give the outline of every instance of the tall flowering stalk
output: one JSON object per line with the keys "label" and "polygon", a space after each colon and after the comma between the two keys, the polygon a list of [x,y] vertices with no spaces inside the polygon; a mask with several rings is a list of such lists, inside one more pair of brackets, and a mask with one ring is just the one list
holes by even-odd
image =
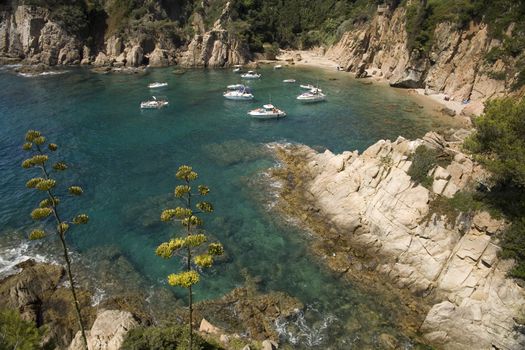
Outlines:
{"label": "tall flowering stalk", "polygon": [[[53,153],[59,148],[55,143],[47,143],[46,139],[39,131],[29,130],[26,134],[23,149],[31,154],[31,157],[23,161],[22,167],[26,169],[36,169],[40,170],[41,176],[32,178],[26,182],[26,187],[39,191],[46,196],[31,213],[32,219],[36,221],[43,221],[50,220],[55,222],[56,226],[55,232],[59,238],[61,243],[66,267],[66,270],[70,285],[70,289],[74,302],[78,324],[81,332],[84,348],[88,349],[86,337],[81,314],[80,305],[77,296],[73,276],[71,270],[71,262],[65,238],[66,233],[70,229],[70,225],[79,225],[88,223],[89,217],[85,214],[78,214],[70,220],[64,220],[59,213],[60,198],[56,195],[57,185],[57,181],[51,176],[57,173],[65,171],[68,167],[64,162],[56,162],[51,166],[48,165],[49,160],[49,155],[45,153],[46,150]],[[29,240],[34,240],[41,239],[47,236],[46,232],[42,229],[33,229],[29,236]],[[69,195],[76,196],[82,195],[83,191],[81,187],[77,186],[72,186],[68,188]]]}
{"label": "tall flowering stalk", "polygon": [[182,234],[158,245],[155,253],[162,258],[169,259],[177,255],[182,256],[186,259],[185,270],[179,273],[173,273],[168,276],[168,283],[173,286],[179,286],[188,289],[189,309],[189,326],[190,340],[189,349],[192,350],[193,340],[193,301],[192,286],[198,283],[200,279],[200,275],[196,267],[207,268],[213,266],[214,257],[224,254],[222,243],[210,243],[206,245],[208,238],[200,228],[203,224],[202,219],[196,215],[213,212],[212,203],[205,201],[196,201],[197,198],[207,196],[210,190],[207,186],[201,185],[197,186],[197,191],[192,191],[191,182],[197,180],[198,174],[189,166],[181,165],[175,176],[184,183],[175,187],[174,196],[181,200],[184,205],[171,209],[164,209],[161,214],[161,222],[174,222],[182,226]]}

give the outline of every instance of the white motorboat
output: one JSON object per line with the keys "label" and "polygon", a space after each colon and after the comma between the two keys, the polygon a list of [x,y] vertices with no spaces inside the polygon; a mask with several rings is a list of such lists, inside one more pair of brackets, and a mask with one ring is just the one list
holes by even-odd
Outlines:
{"label": "white motorboat", "polygon": [[272,68],[277,69],[281,69],[283,66],[279,64],[280,65],[276,65]]}
{"label": "white motorboat", "polygon": [[241,72],[241,68],[239,67],[237,67],[233,69],[233,72],[236,73],[240,73]]}
{"label": "white motorboat", "polygon": [[159,109],[168,106],[169,102],[165,99],[161,98],[157,98],[154,96],[151,97],[154,99],[150,100],[141,102],[140,107],[142,109]]}
{"label": "white motorboat", "polygon": [[287,79],[283,80],[283,83],[294,83],[297,81],[294,79]]}
{"label": "white motorboat", "polygon": [[271,104],[267,104],[260,108],[254,109],[247,113],[252,117],[258,119],[270,119],[281,118],[286,116],[285,112],[275,107]]}
{"label": "white motorboat", "polygon": [[297,100],[307,103],[320,102],[325,100],[326,99],[326,95],[322,93],[320,89],[316,88],[313,88],[313,89],[298,96],[297,95]]}
{"label": "white motorboat", "polygon": [[148,86],[148,88],[152,89],[156,88],[160,88],[165,87],[169,84],[165,82],[153,82],[155,83],[150,83]]}
{"label": "white motorboat", "polygon": [[241,75],[241,78],[248,79],[257,79],[261,77],[261,74],[257,74],[257,73],[253,71],[249,71],[246,73]]}
{"label": "white motorboat", "polygon": [[245,85],[241,84],[231,84],[233,85],[228,85],[227,88],[229,90],[242,90],[246,88]]}
{"label": "white motorboat", "polygon": [[235,100],[252,100],[254,97],[254,95],[244,89],[242,90],[233,90],[225,92],[223,95],[226,99]]}

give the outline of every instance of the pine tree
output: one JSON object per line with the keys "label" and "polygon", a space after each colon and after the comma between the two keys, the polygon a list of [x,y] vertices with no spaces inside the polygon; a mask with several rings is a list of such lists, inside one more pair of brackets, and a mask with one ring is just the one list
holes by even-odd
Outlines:
{"label": "pine tree", "polygon": [[205,246],[209,239],[200,228],[203,224],[202,219],[196,215],[213,212],[213,206],[210,202],[204,201],[193,202],[194,198],[204,197],[210,192],[209,187],[202,185],[197,186],[197,191],[192,191],[191,182],[197,180],[198,174],[189,166],[181,165],[175,176],[184,183],[175,187],[174,196],[181,200],[184,205],[171,209],[162,210],[161,218],[162,222],[175,222],[182,226],[182,236],[175,237],[159,245],[156,250],[156,254],[162,258],[169,259],[177,255],[182,256],[186,259],[185,271],[178,273],[173,273],[168,276],[168,283],[173,286],[179,286],[188,289],[189,321],[190,342],[189,349],[191,350],[193,345],[193,301],[192,286],[198,283],[200,279],[200,275],[196,267],[201,268],[208,268],[213,265],[214,257],[223,254],[224,250],[221,243],[210,243]]}
{"label": "pine tree", "polygon": [[[50,176],[64,171],[69,167],[63,162],[56,162],[51,166],[47,166],[50,159],[49,155],[45,153],[46,147],[49,152],[54,153],[58,148],[57,144],[47,142],[45,137],[38,131],[33,130],[29,130],[25,136],[24,150],[33,153],[31,157],[23,161],[22,167],[26,169],[36,168],[40,170],[42,176],[33,178],[26,182],[26,187],[37,190],[45,194],[45,198],[40,202],[38,207],[31,212],[32,219],[36,221],[43,221],[50,220],[54,221],[56,225],[55,232],[60,240],[63,252],[70,289],[73,299],[79,327],[81,332],[83,342],[85,349],[88,349],[86,337],[81,314],[80,305],[77,297],[75,285],[71,269],[71,262],[65,237],[71,225],[77,225],[86,224],[90,218],[85,214],[78,214],[70,220],[64,220],[59,213],[59,206],[61,199],[56,195],[57,187],[57,181]],[[42,239],[47,235],[44,229],[33,229],[29,236],[30,240]],[[77,186],[72,186],[68,188],[69,195],[76,196],[82,195],[83,191],[81,187]]]}

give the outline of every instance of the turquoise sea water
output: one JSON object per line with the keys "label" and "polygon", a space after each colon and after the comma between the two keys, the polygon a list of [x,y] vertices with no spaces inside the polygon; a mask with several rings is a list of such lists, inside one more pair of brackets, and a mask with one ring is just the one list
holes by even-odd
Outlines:
{"label": "turquoise sea water", "polygon": [[[21,254],[51,256],[50,243],[19,244],[20,240],[34,225],[28,215],[40,198],[23,187],[31,173],[19,167],[25,153],[20,148],[26,129],[39,129],[60,146],[60,156],[72,165],[68,171],[73,181],[83,186],[86,195],[68,205],[68,215],[84,210],[91,218],[89,225],[72,231],[69,240],[75,252],[75,262],[88,269],[107,256],[97,255],[101,247],[110,247],[124,257],[139,274],[120,274],[122,285],[139,285],[145,289],[165,285],[165,276],[180,267],[180,262],[162,260],[154,255],[155,246],[169,238],[176,228],[159,222],[161,209],[178,205],[170,196],[177,183],[174,173],[180,164],[190,164],[199,172],[200,180],[212,188],[210,198],[217,210],[207,219],[206,229],[223,243],[228,257],[206,274],[195,292],[198,300],[215,298],[244,283],[245,275],[257,277],[261,291],[280,290],[298,298],[307,306],[306,312],[297,316],[293,324],[280,324],[284,341],[293,344],[294,348],[345,349],[377,346],[379,334],[386,332],[395,336],[409,349],[412,343],[396,328],[396,309],[382,303],[380,296],[363,294],[358,287],[339,280],[307,253],[308,234],[286,222],[270,209],[275,199],[263,172],[276,164],[265,144],[272,142],[296,142],[335,152],[357,149],[362,150],[381,138],[419,137],[437,124],[429,116],[429,111],[421,108],[401,92],[377,85],[363,85],[343,73],[287,68],[281,70],[262,69],[263,79],[250,82],[257,99],[251,102],[228,101],[221,97],[226,85],[240,82],[239,76],[228,70],[197,70],[176,76],[171,69],[153,70],[144,75],[98,75],[82,69],[73,69],[66,74],[32,78],[24,78],[6,70],[0,72],[0,235],[0,268],[4,268]],[[167,80],[169,87],[155,93],[168,97],[170,104],[167,109],[140,111],[139,102],[151,96],[147,83]],[[301,92],[298,82],[318,83],[328,96],[328,102],[312,105],[300,105],[294,98]],[[251,120],[245,112],[268,102],[271,96],[272,103],[288,112],[288,116],[282,120],[264,121]],[[112,295],[111,285],[100,281],[99,285],[106,295]],[[285,78],[297,78],[298,84],[282,84]],[[176,296],[183,296],[182,291],[174,290]]]}

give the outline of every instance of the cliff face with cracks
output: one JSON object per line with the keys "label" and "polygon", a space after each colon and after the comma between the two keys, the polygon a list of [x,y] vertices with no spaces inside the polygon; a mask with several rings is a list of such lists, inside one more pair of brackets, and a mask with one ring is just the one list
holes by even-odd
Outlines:
{"label": "cliff face with cracks", "polygon": [[[392,12],[387,11],[376,14],[371,21],[343,35],[340,41],[325,53],[328,57],[338,62],[343,69],[354,72],[359,76],[365,76],[367,71],[373,76],[386,78],[392,86],[411,88],[426,88],[430,92],[438,92],[447,94],[457,102],[465,99],[482,100],[508,93],[516,76],[504,81],[493,78],[504,72],[506,64],[500,59],[491,64],[484,59],[490,50],[501,45],[501,41],[490,37],[486,23],[472,23],[466,29],[458,29],[455,24],[448,22],[439,23],[435,28],[433,44],[427,57],[422,57],[416,52],[410,52],[407,47],[408,35],[406,29],[406,8],[399,7]],[[509,29],[509,35],[512,35],[512,25]]]}
{"label": "cliff face with cracks", "polygon": [[220,16],[216,19],[212,28],[205,28],[201,14],[195,13],[193,17],[202,19],[200,25],[194,25],[195,36],[187,39],[182,33],[182,29],[168,30],[162,25],[168,20],[162,18],[162,9],[155,10],[160,13],[155,15],[159,20],[152,18],[144,20],[150,27],[146,28],[142,26],[126,28],[116,33],[110,33],[105,22],[100,20],[91,24],[95,33],[101,40],[88,39],[83,35],[73,33],[53,15],[51,10],[45,7],[21,5],[14,0],[0,6],[0,63],[15,63],[21,61],[28,64],[42,63],[48,65],[92,64],[98,66],[135,67],[145,65],[159,67],[177,64],[184,66],[209,67],[221,67],[246,63],[250,56],[246,44],[230,33],[225,28],[230,20],[230,2],[226,4]]}
{"label": "cliff face with cracks", "polygon": [[[497,237],[504,223],[493,219],[483,211],[472,217],[460,216],[455,223],[449,223],[446,217],[432,212],[431,203],[436,196],[450,197],[470,183],[484,178],[483,170],[451,144],[431,132],[421,140],[410,141],[400,137],[394,142],[381,140],[360,155],[355,151],[335,155],[328,151],[319,153],[305,146],[278,146],[276,152],[283,165],[280,177],[285,184],[282,196],[288,204],[304,203],[302,217],[304,222],[314,215],[319,215],[332,229],[318,231],[321,240],[339,242],[322,251],[323,258],[332,269],[350,276],[363,267],[348,256],[351,248],[376,262],[363,264],[397,288],[410,291],[414,299],[427,303],[431,309],[421,308],[425,320],[418,328],[430,344],[447,349],[522,349],[525,345],[523,317],[525,313],[525,291],[513,280],[505,277],[513,262],[498,259]],[[452,155],[454,160],[446,167],[436,167],[430,172],[434,180],[431,190],[415,184],[407,173],[411,163],[410,156],[421,143]],[[344,246],[345,240],[350,247]]]}

